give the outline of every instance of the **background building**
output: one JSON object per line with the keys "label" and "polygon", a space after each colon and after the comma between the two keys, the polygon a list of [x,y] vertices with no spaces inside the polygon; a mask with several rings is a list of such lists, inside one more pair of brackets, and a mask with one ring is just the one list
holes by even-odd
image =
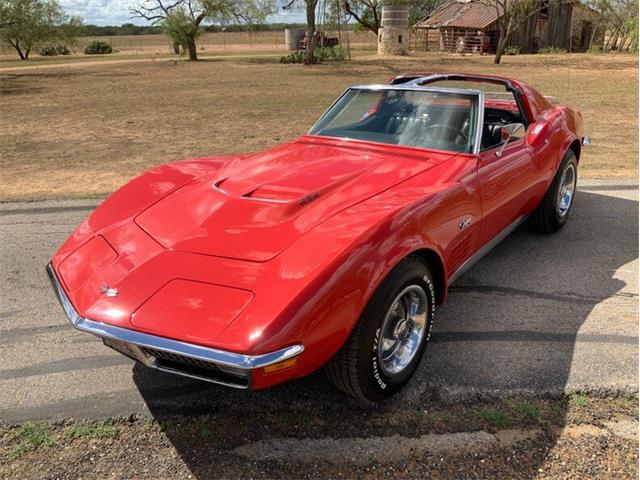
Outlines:
{"label": "background building", "polygon": [[[495,7],[476,0],[454,0],[444,4],[414,26],[416,34],[416,45],[418,49],[467,53],[495,53],[499,32],[497,21],[500,13]],[[570,51],[587,51],[591,46],[602,45],[604,40],[604,26],[598,25],[598,17],[596,13],[578,2],[567,2],[544,8],[532,16],[515,32],[511,35],[507,46],[519,46],[521,53],[534,53],[544,47],[554,47]]]}

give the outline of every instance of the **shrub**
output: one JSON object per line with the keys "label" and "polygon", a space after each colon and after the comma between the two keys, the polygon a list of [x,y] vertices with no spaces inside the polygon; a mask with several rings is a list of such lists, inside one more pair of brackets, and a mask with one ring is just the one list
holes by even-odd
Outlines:
{"label": "shrub", "polygon": [[588,53],[603,53],[604,51],[602,47],[602,46],[597,45],[599,46],[592,46],[590,49],[589,47]]}
{"label": "shrub", "polygon": [[102,41],[94,40],[88,45],[84,48],[84,53],[88,55],[101,54],[110,54],[115,52],[112,47],[107,41]]}
{"label": "shrub", "polygon": [[65,55],[69,55],[72,53],[66,45],[46,45],[38,52],[42,56],[50,56]]}
{"label": "shrub", "polygon": [[337,47],[329,48],[330,52],[330,60],[337,61],[342,61],[346,60],[347,56],[347,50],[341,46],[335,46]]}
{"label": "shrub", "polygon": [[565,49],[560,48],[556,47],[546,47],[539,49],[538,53],[541,54],[558,54],[567,53],[567,50]]}
{"label": "shrub", "polygon": [[[317,63],[321,63],[329,61],[344,61],[347,56],[347,50],[340,46],[333,47],[317,48],[314,51],[314,55]],[[304,63],[306,52],[301,50],[298,50],[286,56],[281,57],[280,63],[289,64]]]}
{"label": "shrub", "polygon": [[506,56],[507,55],[518,55],[520,52],[520,47],[516,45],[511,45],[506,47],[504,52]]}
{"label": "shrub", "polygon": [[281,57],[280,62],[280,63],[287,64],[291,64],[304,63],[305,53],[306,52],[299,50],[293,52],[288,55]]}

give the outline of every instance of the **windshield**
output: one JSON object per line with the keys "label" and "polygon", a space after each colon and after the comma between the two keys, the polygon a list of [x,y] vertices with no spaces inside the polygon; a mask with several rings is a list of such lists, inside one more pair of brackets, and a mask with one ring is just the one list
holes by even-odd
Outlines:
{"label": "windshield", "polygon": [[390,89],[375,90],[371,89],[352,88],[347,91],[320,119],[312,128],[309,133],[314,135],[364,140],[382,143],[469,153],[474,151],[477,121],[478,95],[452,92]]}

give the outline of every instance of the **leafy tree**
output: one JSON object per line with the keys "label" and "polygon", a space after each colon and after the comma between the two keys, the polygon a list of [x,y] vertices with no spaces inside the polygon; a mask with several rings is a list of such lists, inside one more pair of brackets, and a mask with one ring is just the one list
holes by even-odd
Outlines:
{"label": "leafy tree", "polygon": [[174,53],[179,54],[181,49],[183,52],[189,50],[190,38],[197,40],[202,30],[197,27],[188,15],[182,10],[176,10],[169,13],[161,23],[164,33],[170,37]]}
{"label": "leafy tree", "polygon": [[377,37],[378,31],[381,27],[382,1],[380,0],[345,0],[343,4],[345,13],[349,15],[364,29],[371,30]]}
{"label": "leafy tree", "polygon": [[273,0],[143,0],[138,6],[130,9],[131,17],[147,19],[155,25],[160,24],[165,32],[172,38],[174,46],[184,46],[189,53],[189,59],[194,61],[198,59],[196,41],[205,20],[217,23],[227,23],[233,20],[239,23],[254,23],[262,20],[273,11]]}
{"label": "leafy tree", "polygon": [[0,0],[0,41],[14,47],[21,60],[28,60],[31,50],[35,47],[56,41],[65,45],[72,44],[76,36],[80,34],[82,29],[82,20],[78,17],[70,17],[66,15],[59,5],[56,0]]}
{"label": "leafy tree", "polygon": [[[304,63],[306,65],[314,64],[318,61],[315,54],[316,40],[317,42],[316,31],[316,11],[318,4],[318,0],[302,0],[305,6],[307,25],[307,32],[306,53]],[[296,0],[291,0],[282,7],[285,10],[292,8]]]}
{"label": "leafy tree", "polygon": [[587,2],[587,6],[598,12],[603,22],[610,34],[604,47],[607,50],[615,50],[620,51],[627,50],[638,51],[638,0],[592,0]]}
{"label": "leafy tree", "polygon": [[[344,12],[350,16],[364,29],[370,30],[377,35],[378,31],[381,27],[383,0],[342,0]],[[443,4],[446,0],[397,0],[392,3],[398,5],[407,5],[409,8],[409,22],[411,26],[425,17],[432,12],[439,6]]]}

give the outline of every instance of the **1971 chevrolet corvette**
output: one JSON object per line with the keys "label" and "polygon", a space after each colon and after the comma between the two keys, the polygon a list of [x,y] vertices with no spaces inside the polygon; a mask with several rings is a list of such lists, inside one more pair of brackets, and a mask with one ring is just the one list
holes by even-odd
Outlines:
{"label": "1971 chevrolet corvette", "polygon": [[345,91],[305,136],[253,155],[199,158],[168,164],[144,173],[111,195],[73,233],[57,252],[47,268],[57,294],[74,327],[101,337],[104,344],[153,368],[233,387],[259,389],[309,374],[324,365],[330,380],[342,391],[366,401],[379,401],[395,393],[410,380],[425,350],[437,305],[445,301],[449,284],[527,218],[540,232],[555,233],[567,222],[573,203],[581,148],[589,140],[582,136],[582,115],[545,97],[523,82],[494,76],[454,74],[404,74],[385,85],[354,86]]}

